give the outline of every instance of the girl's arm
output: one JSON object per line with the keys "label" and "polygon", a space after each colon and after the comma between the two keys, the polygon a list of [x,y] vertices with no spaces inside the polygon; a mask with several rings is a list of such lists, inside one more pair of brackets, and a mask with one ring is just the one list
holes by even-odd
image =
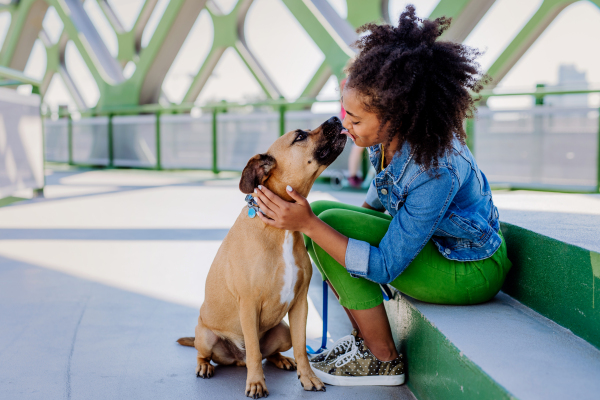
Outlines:
{"label": "girl's arm", "polygon": [[[297,203],[292,203],[285,201],[265,187],[261,186],[254,192],[256,200],[264,214],[257,213],[260,219],[266,224],[281,229],[296,231],[302,232],[309,237],[340,264],[345,267],[345,258],[348,242],[348,238],[337,231],[318,218],[313,212],[308,201],[289,186],[287,188],[287,192]],[[371,208],[367,204],[365,208]]]}

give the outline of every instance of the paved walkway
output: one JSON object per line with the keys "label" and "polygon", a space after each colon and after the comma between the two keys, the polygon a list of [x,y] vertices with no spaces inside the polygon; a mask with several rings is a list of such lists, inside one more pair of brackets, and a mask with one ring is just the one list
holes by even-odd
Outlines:
{"label": "paved walkway", "polygon": [[[0,373],[0,397],[10,399],[95,399],[244,398],[245,368],[218,367],[214,378],[207,380],[194,378],[195,351],[175,344],[177,337],[192,335],[204,293],[204,281],[215,253],[244,203],[236,175],[222,175],[219,180],[203,172],[164,172],[116,170],[112,171],[55,171],[47,177],[46,198],[23,201],[0,209]],[[570,232],[583,229],[592,237],[600,222],[600,196],[517,192],[496,192],[494,198],[503,219],[558,238],[567,238]],[[294,375],[265,363],[265,373],[271,397],[345,399],[414,399],[407,387],[328,387],[327,393],[305,393]],[[322,327],[320,278],[314,276],[309,293],[309,314],[307,332],[310,345],[318,345]],[[349,333],[350,326],[341,307],[330,293],[329,342]],[[315,185],[309,200],[331,199],[361,205],[365,194],[347,191],[332,192],[327,185]],[[556,230],[548,217],[560,219],[566,228]]]}
{"label": "paved walkway", "polygon": [[[234,175],[216,180],[210,174],[198,172],[184,173],[119,170],[115,171],[55,172],[47,177],[46,198],[23,201],[0,209],[0,366],[0,399],[117,399],[244,398],[246,368],[217,367],[216,376],[209,380],[195,378],[195,350],[175,344],[176,338],[192,335],[203,298],[205,277],[222,239],[245,203],[237,187],[239,178]],[[407,387],[329,387],[326,393],[303,392],[294,372],[281,371],[266,362],[265,373],[271,398],[384,399],[414,399]],[[307,330],[310,344],[318,347],[322,328],[320,279],[314,276],[309,295],[310,312]],[[351,328],[342,309],[330,296],[329,341],[350,333]],[[359,202],[364,194],[339,192],[341,200]],[[310,199],[334,199],[329,193],[315,189]]]}

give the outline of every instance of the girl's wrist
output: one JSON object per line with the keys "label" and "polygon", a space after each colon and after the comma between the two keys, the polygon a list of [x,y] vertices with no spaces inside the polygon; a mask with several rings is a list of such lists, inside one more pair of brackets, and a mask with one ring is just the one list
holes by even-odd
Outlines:
{"label": "girl's wrist", "polygon": [[301,232],[307,236],[312,238],[312,235],[315,231],[315,229],[318,229],[318,226],[321,221],[317,216],[313,214],[308,220]]}

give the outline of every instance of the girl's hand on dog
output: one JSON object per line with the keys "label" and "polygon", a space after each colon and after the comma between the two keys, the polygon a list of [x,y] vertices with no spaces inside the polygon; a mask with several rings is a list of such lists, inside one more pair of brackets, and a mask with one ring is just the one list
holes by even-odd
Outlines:
{"label": "girl's hand on dog", "polygon": [[263,213],[260,212],[256,213],[265,224],[281,229],[293,231],[298,231],[307,234],[307,231],[316,217],[311,208],[309,203],[306,198],[299,194],[289,186],[286,187],[287,192],[295,201],[295,203],[286,201],[265,187],[259,185],[255,192],[255,198],[259,206]]}

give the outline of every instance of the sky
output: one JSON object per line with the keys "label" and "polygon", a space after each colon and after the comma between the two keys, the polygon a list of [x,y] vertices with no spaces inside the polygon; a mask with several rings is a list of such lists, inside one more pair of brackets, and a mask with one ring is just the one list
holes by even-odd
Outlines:
{"label": "sky", "polygon": [[[532,90],[537,83],[556,84],[559,64],[574,64],[578,70],[586,72],[588,81],[596,86],[600,83],[600,54],[589,45],[600,36],[600,10],[590,2],[584,0],[567,7],[554,21],[502,81],[497,86],[503,90],[512,91]],[[298,97],[324,58],[322,53],[280,0],[255,0],[248,13],[245,26],[245,34],[250,48],[287,99],[292,100]],[[464,43],[486,51],[480,61],[483,68],[487,69],[535,12],[543,0],[497,0],[492,7],[467,38]],[[166,77],[163,86],[164,95],[172,102],[180,102],[212,44],[212,22],[206,10],[202,11]],[[201,103],[214,100],[249,101],[263,98],[264,94],[235,51],[228,48],[196,102]],[[75,46],[71,43],[67,46],[66,63],[88,106],[94,106],[99,96],[98,89]],[[117,39],[95,0],[86,0],[84,6],[96,28],[104,39],[111,54],[117,54]],[[131,28],[144,0],[108,0],[127,30]],[[390,17],[395,22],[406,4],[415,3],[418,16],[427,17],[439,0],[390,0]],[[72,109],[74,105],[59,76],[55,76],[44,99],[51,106],[68,103]],[[41,78],[45,69],[45,49],[38,40],[24,72],[35,78]],[[159,0],[142,36],[142,46],[148,43],[169,0]],[[57,41],[63,25],[55,10],[51,8],[42,23],[52,40]],[[493,98],[489,103],[491,107],[500,108],[525,107],[531,105],[531,98]],[[320,94],[319,99],[331,99],[339,97],[336,78],[331,78]],[[0,44],[4,39],[10,20],[8,13],[0,13]],[[327,0],[343,18],[347,14],[345,0]],[[214,0],[224,12],[229,12],[237,0]],[[599,106],[600,100],[597,96],[590,96],[590,105]],[[136,68],[133,64],[126,67],[125,75],[130,76]],[[338,107],[331,103],[324,109]]]}

